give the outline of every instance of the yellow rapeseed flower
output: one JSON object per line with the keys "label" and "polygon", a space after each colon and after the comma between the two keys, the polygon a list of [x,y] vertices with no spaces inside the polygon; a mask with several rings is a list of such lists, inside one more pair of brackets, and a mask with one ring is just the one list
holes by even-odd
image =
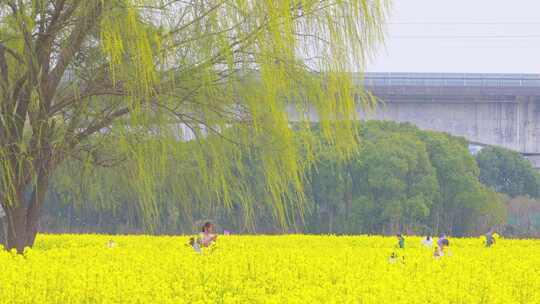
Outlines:
{"label": "yellow rapeseed flower", "polygon": [[0,303],[289,303],[512,303],[540,303],[540,274],[540,241],[500,239],[495,247],[488,249],[476,238],[452,238],[448,254],[436,259],[431,250],[426,250],[417,237],[407,237],[407,247],[397,253],[397,259],[393,261],[391,254],[395,251],[395,237],[367,236],[316,236],[298,235],[276,236],[220,236],[214,248],[205,248],[200,255],[186,244],[189,237],[153,236],[61,235],[39,235],[35,248],[27,251],[24,256],[0,250]]}

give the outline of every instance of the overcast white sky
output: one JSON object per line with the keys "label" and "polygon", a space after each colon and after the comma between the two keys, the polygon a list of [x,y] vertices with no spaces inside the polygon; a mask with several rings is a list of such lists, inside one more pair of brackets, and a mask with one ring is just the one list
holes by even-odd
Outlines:
{"label": "overcast white sky", "polygon": [[394,0],[390,17],[387,25],[386,46],[380,48],[376,57],[367,67],[367,71],[378,72],[466,72],[489,73],[540,73],[540,0]]}

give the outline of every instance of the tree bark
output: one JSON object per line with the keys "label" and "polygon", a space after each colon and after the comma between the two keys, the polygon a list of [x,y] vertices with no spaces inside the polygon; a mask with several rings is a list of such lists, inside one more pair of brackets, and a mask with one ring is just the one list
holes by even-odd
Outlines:
{"label": "tree bark", "polygon": [[33,192],[29,202],[27,211],[26,220],[26,227],[27,231],[26,240],[26,246],[33,246],[35,241],[38,230],[39,217],[41,213],[41,208],[47,191],[50,171],[54,169],[49,166],[51,162],[48,158],[45,162],[45,168],[42,168],[38,174],[37,181]]}
{"label": "tree bark", "polygon": [[6,215],[7,229],[7,235],[5,247],[8,250],[16,249],[17,253],[22,254],[25,247],[33,247],[36,236],[38,232],[39,216],[41,212],[41,207],[44,200],[48,184],[48,178],[44,175],[40,175],[37,179],[36,184],[29,200],[25,200],[23,187],[17,191],[17,201],[11,206],[4,206]]}
{"label": "tree bark", "polygon": [[[5,213],[3,217],[0,217],[0,244],[5,245],[7,241],[7,229]],[[3,211],[3,208],[2,209]]]}
{"label": "tree bark", "polygon": [[7,226],[7,237],[5,247],[7,250],[16,249],[17,253],[22,254],[26,247],[33,247],[38,230],[39,216],[34,216],[36,215],[28,216],[32,213],[30,209],[22,206],[18,206],[16,207],[10,207],[6,210]]}
{"label": "tree bark", "polygon": [[15,249],[19,254],[23,253],[26,246],[27,233],[26,224],[26,208],[23,206],[17,206],[15,207],[8,207],[6,211],[7,225],[8,226],[6,248],[8,250]]}

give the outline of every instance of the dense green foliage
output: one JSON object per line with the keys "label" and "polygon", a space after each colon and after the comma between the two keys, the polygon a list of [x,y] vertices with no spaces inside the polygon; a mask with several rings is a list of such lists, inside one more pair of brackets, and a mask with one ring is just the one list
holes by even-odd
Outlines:
{"label": "dense green foliage", "polygon": [[508,195],[507,201],[508,219],[508,233],[521,236],[540,236],[540,174],[537,169],[533,167],[531,163],[517,152],[497,147],[489,147],[481,150],[476,157],[478,165],[480,169],[480,178],[481,182],[491,187],[497,191]]}
{"label": "dense green foliage", "polygon": [[[407,231],[434,233],[442,231],[455,234],[467,234],[476,232],[503,221],[505,216],[504,205],[499,195],[481,184],[478,179],[478,168],[473,157],[468,152],[465,140],[441,133],[421,131],[411,125],[386,122],[368,122],[361,127],[361,137],[362,147],[359,153],[343,163],[330,160],[320,160],[324,164],[314,176],[312,186],[313,198],[318,210],[316,223],[329,223],[321,226],[323,231],[346,232],[368,232],[373,233]],[[346,226],[333,229],[334,222],[341,223]],[[335,194],[324,188],[334,189]],[[317,185],[327,184],[322,188]],[[327,183],[333,183],[330,187]]]}
{"label": "dense green foliage", "polygon": [[476,157],[478,165],[480,169],[480,178],[481,182],[492,187],[498,192],[505,193],[512,197],[520,195],[527,195],[533,197],[540,197],[540,173],[533,167],[529,161],[522,157],[519,153],[502,148],[496,147],[489,147],[481,150]]}
{"label": "dense green foliage", "polygon": [[[307,203],[304,214],[297,214],[295,230],[314,233],[394,233],[400,231],[423,233],[445,232],[460,235],[479,233],[505,220],[505,209],[501,196],[480,183],[478,178],[479,170],[463,139],[440,133],[420,131],[412,125],[387,122],[369,122],[359,125],[360,150],[345,158],[331,149],[320,147],[314,157],[315,164],[304,177],[306,186],[303,195]],[[123,177],[130,162],[111,168],[85,169],[74,163],[64,166],[54,182],[47,202],[49,211],[43,222],[43,227],[52,230],[126,232],[140,231],[144,228],[138,207],[133,202],[139,199],[131,184]],[[222,228],[240,232],[281,232],[279,223],[273,215],[269,197],[265,193],[262,164],[254,159],[244,160],[242,169],[249,173],[249,189],[244,189],[254,199],[250,205],[243,205],[241,200],[233,198],[242,193],[231,193],[231,208],[223,208],[221,203],[204,194],[190,191],[191,195],[179,196],[178,186],[191,189],[189,184],[177,184],[178,168],[183,168],[184,175],[190,161],[188,156],[184,159],[171,159],[161,183],[156,185],[160,198],[158,205],[160,223],[156,232],[173,233],[193,231],[202,220],[209,219],[216,221]],[[196,166],[192,166],[192,183],[200,183]],[[93,188],[102,188],[105,196],[93,196]],[[92,178],[85,178],[86,182],[81,184],[78,175],[92,173]],[[210,200],[208,204],[201,204],[202,200]]]}

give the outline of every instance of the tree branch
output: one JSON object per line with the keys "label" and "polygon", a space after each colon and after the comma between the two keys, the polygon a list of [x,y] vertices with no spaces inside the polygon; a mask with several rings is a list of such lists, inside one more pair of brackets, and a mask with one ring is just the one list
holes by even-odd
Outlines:
{"label": "tree branch", "polygon": [[71,33],[67,40],[69,44],[65,48],[61,50],[58,62],[48,76],[48,81],[47,96],[45,96],[45,100],[49,105],[55,92],[65,71],[81,47],[84,40],[88,34],[98,21],[103,9],[103,1],[94,1],[94,7],[89,8],[89,13],[85,16],[80,18]]}
{"label": "tree branch", "polygon": [[73,94],[64,98],[57,103],[50,107],[49,114],[51,115],[55,115],[63,109],[77,102],[81,101],[86,98],[97,96],[126,96],[128,93],[118,86],[118,87],[105,88],[98,86],[94,89],[92,89],[80,94]]}
{"label": "tree branch", "polygon": [[4,95],[6,95],[9,84],[9,77],[7,61],[5,55],[6,51],[4,46],[2,42],[0,42],[0,87],[4,93]]}
{"label": "tree branch", "polygon": [[116,119],[130,112],[130,108],[123,108],[115,111],[98,121],[95,121],[89,125],[86,129],[75,135],[74,145],[91,135],[108,126]]}
{"label": "tree branch", "polygon": [[[10,54],[13,58],[17,60],[19,64],[23,64],[24,62],[23,58],[18,54],[16,52],[9,48],[4,45],[3,47],[7,54]],[[1,45],[1,41],[0,43]]]}
{"label": "tree branch", "polygon": [[[190,126],[190,122],[193,122],[203,126],[212,133],[229,142],[239,146],[243,145],[239,142],[222,134],[222,132],[201,119],[196,118],[195,116],[184,113],[181,113],[162,104],[154,102],[155,105],[164,109],[176,117],[183,123]],[[194,129],[190,128],[194,134],[196,134]]]}

